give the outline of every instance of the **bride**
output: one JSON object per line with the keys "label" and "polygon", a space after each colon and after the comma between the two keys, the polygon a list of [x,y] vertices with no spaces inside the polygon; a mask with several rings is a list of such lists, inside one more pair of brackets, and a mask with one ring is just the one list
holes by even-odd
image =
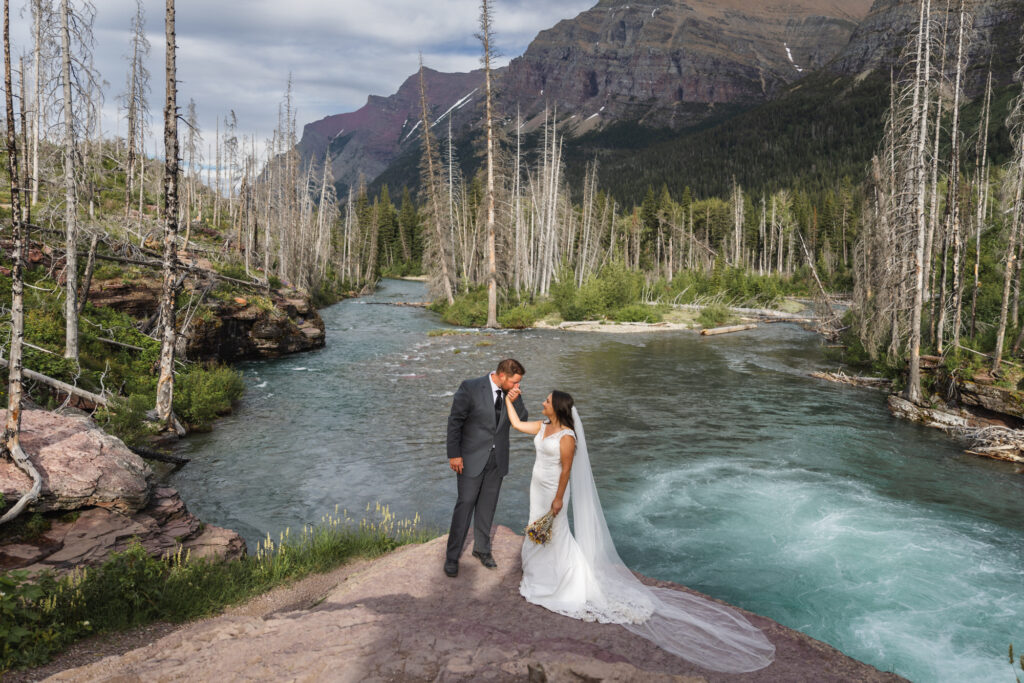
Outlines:
{"label": "bride", "polygon": [[[522,550],[523,577],[519,589],[525,600],[572,618],[621,625],[674,654],[707,669],[731,673],[748,672],[765,667],[774,660],[774,647],[762,633],[733,609],[686,592],[645,586],[621,561],[610,537],[594,482],[582,425],[570,394],[555,390],[542,403],[545,421],[522,422],[510,404],[521,394],[517,387],[506,394],[507,414],[514,429],[534,436],[536,455],[530,488],[530,519],[532,523],[550,511],[554,518],[550,542],[540,545],[525,539]],[[563,511],[572,493],[575,537]]]}

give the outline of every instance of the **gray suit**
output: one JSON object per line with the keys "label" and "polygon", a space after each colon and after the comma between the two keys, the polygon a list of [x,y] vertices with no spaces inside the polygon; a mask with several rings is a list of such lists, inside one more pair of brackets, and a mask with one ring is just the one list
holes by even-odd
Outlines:
{"label": "gray suit", "polygon": [[[490,532],[502,480],[509,468],[509,436],[510,424],[503,399],[499,419],[495,419],[495,399],[488,375],[462,382],[454,397],[447,425],[447,458],[463,458],[463,472],[457,476],[458,498],[454,511],[448,541],[447,560],[458,560],[469,526],[470,518],[474,518],[474,550],[483,553],[490,553]],[[513,404],[521,420],[526,420],[529,415],[520,396]]]}

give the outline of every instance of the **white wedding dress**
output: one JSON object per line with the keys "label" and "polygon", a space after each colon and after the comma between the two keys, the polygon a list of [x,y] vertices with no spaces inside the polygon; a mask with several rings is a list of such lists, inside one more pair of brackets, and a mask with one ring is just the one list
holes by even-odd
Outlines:
{"label": "white wedding dress", "polygon": [[[609,534],[593,478],[582,425],[575,407],[573,413],[575,430],[566,429],[544,437],[545,426],[535,435],[536,456],[530,488],[530,522],[548,513],[556,492],[561,471],[560,440],[567,434],[578,440],[569,482],[563,498],[563,511],[555,517],[550,542],[541,546],[525,538],[522,550],[523,576],[519,591],[527,601],[576,619],[619,624],[676,655],[710,670],[733,673],[755,671],[772,663],[775,649],[763,633],[732,608],[682,591],[650,587],[640,582],[619,558]],[[567,510],[572,501],[575,537],[569,527]]]}

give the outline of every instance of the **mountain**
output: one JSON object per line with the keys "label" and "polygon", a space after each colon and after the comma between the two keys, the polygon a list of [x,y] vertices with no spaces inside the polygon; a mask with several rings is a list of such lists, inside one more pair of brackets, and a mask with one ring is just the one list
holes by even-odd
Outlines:
{"label": "mountain", "polygon": [[[577,182],[587,161],[598,158],[602,186],[624,202],[639,201],[648,186],[667,184],[674,193],[689,185],[698,195],[726,194],[734,178],[748,188],[770,189],[794,184],[820,192],[845,175],[858,183],[879,139],[888,97],[890,71],[906,62],[900,55],[918,20],[919,0],[824,0],[754,3],[740,0],[649,0],[644,5],[625,0],[602,0],[594,7],[539,34],[523,55],[496,72],[498,109],[510,123],[518,110],[525,116],[524,134],[537,128],[544,108],[556,105],[562,130],[568,132],[566,172]],[[326,151],[325,135],[338,137],[330,146],[339,187],[363,173],[370,182],[415,188],[418,183],[418,83],[413,77],[391,98],[374,98],[359,112],[332,117],[308,126],[300,148]],[[969,129],[991,63],[996,89],[991,145],[994,161],[1006,150],[1007,138],[1001,117],[1018,86],[1011,84],[1021,46],[1024,3],[1019,0],[973,0],[967,6],[975,19],[966,50],[968,62],[965,126]],[[470,141],[479,136],[481,74],[428,73],[428,98],[434,118],[451,116],[457,153],[468,173],[476,162]],[[945,29],[954,47],[958,16],[956,2],[948,9],[936,0],[932,4],[935,37]],[[390,119],[376,112],[390,110]]]}
{"label": "mountain", "polygon": [[[546,105],[557,106],[580,133],[623,120],[636,120],[647,126],[680,127],[718,115],[724,105],[750,106],[769,99],[808,70],[818,68],[840,51],[868,9],[870,0],[790,0],[763,4],[737,0],[654,0],[643,5],[623,0],[601,0],[595,7],[540,33],[523,55],[495,73],[498,107],[510,121],[519,107],[527,117],[536,117]],[[340,192],[357,183],[360,174],[371,182],[407,148],[420,142],[416,128],[420,115],[418,76],[413,74],[391,97],[370,96],[365,106],[355,112],[331,116],[306,125],[298,148],[306,161],[329,155]],[[474,103],[480,96],[482,71],[448,75],[427,69],[425,81],[432,119],[438,122],[451,115],[454,130],[461,135],[480,115]]]}
{"label": "mountain", "polygon": [[823,66],[841,50],[870,8],[870,0],[803,0],[756,2],[745,0],[658,0],[639,4],[629,0],[602,0],[593,8],[540,33],[521,57],[512,61],[503,82],[509,98],[535,110],[547,103],[591,121],[635,120],[649,126],[683,127],[713,115],[716,104],[753,104],[766,101],[807,72]]}
{"label": "mountain", "polygon": [[[967,3],[968,12],[973,16],[972,29],[964,46],[968,68],[965,85],[968,96],[975,96],[983,90],[991,63],[994,83],[1004,85],[1010,83],[1021,53],[1021,36],[1024,19],[1024,4],[1019,0],[977,0]],[[909,34],[916,30],[919,20],[919,4],[913,0],[876,0],[867,15],[854,32],[848,44],[827,67],[830,72],[845,75],[862,75],[871,71],[882,71],[887,77],[890,66],[900,66],[900,56]],[[933,30],[940,34],[944,30],[949,31],[951,47],[955,45],[958,17],[957,2],[952,2],[948,16],[944,4],[932,2]],[[948,58],[952,62],[956,58],[951,54]]]}
{"label": "mountain", "polygon": [[[368,183],[376,178],[397,156],[403,143],[418,139],[421,106],[419,73],[407,78],[395,94],[388,97],[369,95],[366,105],[354,112],[335,115],[305,125],[298,149],[304,161],[321,160],[328,154],[339,193],[344,195],[349,187],[355,187],[362,175]],[[473,104],[479,97],[484,78],[482,70],[465,73],[442,73],[425,67],[424,84],[434,127],[447,126],[449,117],[454,118],[453,127],[464,128],[475,110]]]}

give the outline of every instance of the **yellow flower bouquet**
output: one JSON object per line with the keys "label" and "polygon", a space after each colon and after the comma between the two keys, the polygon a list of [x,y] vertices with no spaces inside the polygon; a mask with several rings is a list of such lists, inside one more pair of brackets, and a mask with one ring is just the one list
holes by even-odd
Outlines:
{"label": "yellow flower bouquet", "polygon": [[554,516],[549,512],[544,515],[526,527],[525,532],[528,538],[539,545],[543,545],[549,542],[552,536],[552,531]]}

